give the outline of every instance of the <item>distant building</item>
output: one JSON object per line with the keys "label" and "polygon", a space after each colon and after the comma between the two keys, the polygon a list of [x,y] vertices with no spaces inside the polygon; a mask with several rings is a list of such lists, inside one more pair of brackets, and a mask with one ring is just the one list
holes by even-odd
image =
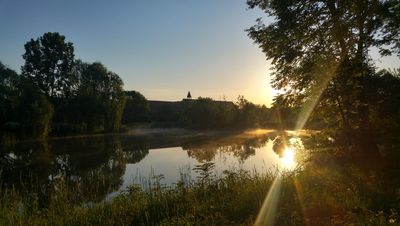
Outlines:
{"label": "distant building", "polygon": [[[153,120],[160,121],[174,121],[184,109],[186,105],[196,101],[196,99],[192,99],[192,96],[189,90],[185,99],[184,97],[181,101],[168,101],[150,100],[148,101],[149,105],[150,114]],[[234,103],[230,101],[214,101],[222,105],[234,105]]]}

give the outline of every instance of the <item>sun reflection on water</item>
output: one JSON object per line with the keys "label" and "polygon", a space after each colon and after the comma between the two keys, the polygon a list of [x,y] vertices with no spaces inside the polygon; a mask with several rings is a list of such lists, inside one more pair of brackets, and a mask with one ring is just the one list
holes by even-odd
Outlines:
{"label": "sun reflection on water", "polygon": [[292,148],[286,147],[288,148],[285,148],[282,158],[282,162],[284,167],[288,168],[292,168],[296,165],[295,156],[295,152]]}
{"label": "sun reflection on water", "polygon": [[[282,186],[283,174],[278,174],[270,187],[266,197],[261,207],[255,222],[255,226],[275,225],[275,218],[278,206]],[[301,140],[297,138],[293,138],[289,140],[290,146],[284,146],[281,153],[280,158],[284,172],[295,170],[297,165],[296,158],[296,153],[302,146]]]}

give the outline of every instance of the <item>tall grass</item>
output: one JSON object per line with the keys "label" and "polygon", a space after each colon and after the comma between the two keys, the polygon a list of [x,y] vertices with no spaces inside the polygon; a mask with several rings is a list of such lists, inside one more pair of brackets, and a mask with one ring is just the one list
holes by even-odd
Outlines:
{"label": "tall grass", "polygon": [[[137,185],[130,186],[126,191],[110,200],[97,203],[78,203],[74,197],[74,189],[68,186],[61,180],[51,189],[46,202],[42,201],[39,193],[17,191],[13,188],[1,188],[0,193],[0,225],[163,225],[253,225],[263,202],[274,179],[278,172],[251,172],[238,169],[227,171],[218,176],[214,174],[212,163],[195,167],[200,176],[195,180],[189,180],[187,176],[183,174],[180,180],[172,187],[163,186],[159,177],[150,178],[148,189],[143,189]],[[282,190],[276,218],[276,225],[399,225],[399,206],[395,200],[378,202],[376,200],[383,200],[375,188],[366,185],[364,175],[355,169],[351,168],[344,169],[337,165],[327,163],[319,159],[316,164],[311,163],[300,172],[284,175],[282,185]],[[376,195],[376,199],[370,197]]]}
{"label": "tall grass", "polygon": [[155,177],[150,180],[152,182],[148,189],[143,189],[137,185],[132,185],[122,194],[115,197],[110,201],[93,204],[87,204],[74,205],[73,192],[61,180],[51,192],[48,203],[45,207],[40,205],[38,193],[30,193],[20,194],[14,188],[1,190],[0,207],[0,223],[4,225],[215,225],[252,224],[258,212],[259,207],[262,203],[274,176],[271,172],[256,175],[242,170],[231,172],[226,171],[223,175],[218,177],[213,174],[210,169],[203,169],[199,166],[198,170],[202,170],[202,175],[197,182],[184,180],[184,174],[174,187],[166,187],[162,185],[159,177]]}

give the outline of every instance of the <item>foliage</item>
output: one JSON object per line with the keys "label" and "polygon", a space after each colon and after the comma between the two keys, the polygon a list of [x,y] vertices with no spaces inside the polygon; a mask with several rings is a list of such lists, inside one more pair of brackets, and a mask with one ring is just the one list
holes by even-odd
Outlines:
{"label": "foliage", "polygon": [[385,16],[383,20],[382,39],[378,41],[378,45],[380,46],[380,50],[381,54],[385,55],[389,55],[396,52],[399,57],[400,55],[400,31],[399,33],[400,27],[400,3],[395,0],[389,0],[384,2],[383,12],[382,12]]}
{"label": "foliage", "polygon": [[[155,122],[164,121],[171,122],[175,122],[174,125],[181,126],[192,129],[239,129],[265,127],[272,128],[285,128],[291,124],[287,123],[281,125],[275,116],[276,109],[268,108],[264,105],[259,105],[251,103],[242,96],[239,96],[237,102],[212,100],[212,98],[206,98],[200,97],[197,99],[185,99],[180,102],[171,102],[153,103],[150,107],[150,121]],[[287,114],[282,117],[292,117],[293,114]],[[286,108],[287,112],[292,112],[292,108]],[[293,120],[290,118],[283,118],[286,120]]]}
{"label": "foliage", "polygon": [[297,118],[297,110],[292,107],[288,107],[280,104],[276,101],[272,108],[268,108],[264,105],[257,105],[246,100],[243,96],[239,96],[236,103],[221,101],[215,101],[210,98],[200,98],[186,103],[186,110],[183,114],[186,119],[186,124],[189,128],[206,129],[234,129],[257,128],[278,128],[276,129],[292,128]]}
{"label": "foliage", "polygon": [[25,81],[24,78],[21,83],[22,89],[21,87],[22,92],[18,100],[17,111],[18,117],[18,121],[23,129],[24,136],[29,137],[42,139],[47,136],[51,129],[51,122],[54,110],[52,105],[45,95],[38,91],[37,87],[29,81]]}
{"label": "foliage", "polygon": [[71,93],[71,88],[75,80],[72,71],[74,60],[74,48],[72,42],[65,42],[65,37],[56,32],[52,33],[48,32],[42,36],[35,40],[32,39],[25,44],[25,52],[23,56],[25,63],[22,69],[22,74],[33,81],[34,83],[42,92],[51,97],[62,96],[69,96]]}
{"label": "foliage", "polygon": [[2,140],[10,141],[23,138],[45,138],[53,129],[52,135],[62,135],[70,133],[95,132],[110,132],[119,131],[125,104],[125,96],[123,92],[123,82],[118,75],[110,71],[102,64],[98,62],[88,64],[74,58],[74,48],[72,42],[66,42],[64,35],[49,32],[35,40],[32,39],[25,44],[25,52],[23,56],[25,60],[21,76],[12,70],[6,67],[0,62],[0,128]]}
{"label": "foliage", "polygon": [[[75,133],[112,132],[119,131],[121,127],[121,122],[128,123],[153,121],[153,125],[166,125],[184,127],[196,129],[238,129],[269,126],[275,127],[279,124],[272,113],[276,110],[253,104],[241,97],[237,104],[226,101],[215,101],[210,98],[188,99],[183,101],[178,111],[167,106],[161,107],[156,113],[149,108],[149,104],[145,97],[139,93],[134,91],[123,92],[123,82],[118,75],[110,71],[100,62],[88,63],[75,59],[73,43],[65,41],[65,37],[61,34],[48,32],[36,39],[32,39],[25,44],[25,52],[23,56],[25,63],[22,69],[22,76],[1,64],[0,68],[1,76],[1,98],[0,102],[1,124],[1,131],[9,131],[1,135],[7,134],[6,139],[44,137],[51,131],[51,135],[63,135]],[[35,126],[33,120],[39,120]],[[34,111],[32,115],[27,112]],[[22,107],[25,103],[27,108]],[[31,87],[36,87],[36,91]],[[43,114],[40,118],[38,114]]]}
{"label": "foliage", "polygon": [[315,110],[314,116],[319,112],[325,121],[336,129],[336,136],[345,138],[342,141],[348,144],[354,144],[358,142],[357,137],[367,136],[366,141],[373,135],[362,132],[372,131],[370,116],[374,105],[369,98],[369,82],[377,72],[370,59],[369,50],[373,47],[380,48],[383,55],[398,51],[398,12],[399,6],[397,1],[342,1],[338,2],[333,0],[323,1],[308,0],[300,1],[287,1],[247,0],[251,8],[258,7],[275,20],[271,23],[265,25],[260,18],[256,25],[248,29],[249,35],[260,47],[268,58],[272,61],[275,70],[273,82],[273,87],[285,91],[280,96],[288,105],[296,108],[300,107],[298,128],[302,128],[309,117],[311,111]]}
{"label": "foliage", "polygon": [[149,104],[146,98],[140,93],[136,91],[125,91],[126,101],[126,105],[124,110],[122,122],[126,124],[128,123],[141,122],[145,122],[149,120]]}
{"label": "foliage", "polygon": [[17,90],[18,74],[14,71],[8,68],[0,62],[0,126],[9,121],[13,121],[14,117],[13,110],[15,108],[15,104],[16,100],[15,99],[17,95]]}
{"label": "foliage", "polygon": [[[14,191],[9,191],[10,196],[2,196],[0,200],[1,204],[0,210],[1,224],[12,224],[18,222],[28,225],[50,224],[55,225],[61,224],[66,225],[166,225],[186,224],[219,225],[242,223],[247,225],[251,224],[266,193],[271,181],[270,176],[266,174],[264,178],[253,177],[245,172],[226,172],[226,177],[207,180],[205,184],[193,184],[188,181],[182,181],[174,188],[168,188],[162,187],[156,176],[153,185],[149,190],[142,190],[134,185],[124,194],[119,195],[109,202],[102,202],[97,204],[78,206],[74,206],[72,200],[74,191],[69,189],[61,180],[51,196],[48,206],[44,208],[40,206],[34,193],[24,197]],[[22,211],[18,212],[18,205],[13,205],[20,201],[25,204]]]}
{"label": "foliage", "polygon": [[237,122],[239,123],[241,127],[246,128],[252,128],[266,126],[275,126],[271,123],[274,119],[273,117],[272,119],[271,110],[273,109],[268,109],[263,105],[264,106],[259,106],[252,103],[245,99],[244,96],[239,96],[237,100],[238,112],[237,118],[238,118]]}
{"label": "foliage", "polygon": [[118,131],[120,127],[121,123],[122,115],[125,104],[125,98],[122,87],[123,83],[119,76],[116,74],[107,70],[101,63],[96,62],[89,65],[86,70],[82,73],[81,84],[78,90],[78,94],[93,96],[99,99],[103,105],[104,115],[104,131]]}
{"label": "foliage", "polygon": [[204,98],[200,97],[196,100],[187,102],[186,110],[184,114],[187,121],[187,125],[192,128],[204,129],[221,128],[225,128],[232,127],[234,124],[236,106],[230,102],[221,102],[215,101],[210,98]]}
{"label": "foliage", "polygon": [[68,99],[60,99],[58,106],[58,120],[69,124],[73,124],[78,132],[90,132],[113,131],[118,131],[120,127],[122,115],[125,103],[125,99],[122,88],[123,83],[118,75],[108,70],[103,64],[97,62],[90,64],[80,61],[76,61],[75,71],[78,83],[76,93],[77,94]]}
{"label": "foliage", "polygon": [[21,77],[14,71],[5,67],[4,65],[0,63],[0,84],[1,88],[0,95],[0,109],[1,113],[0,126],[0,130],[2,133],[2,139],[25,138],[37,138],[41,139],[47,136],[51,129],[51,122],[53,114],[53,107],[46,96],[39,91],[36,85],[29,80]]}
{"label": "foliage", "polygon": [[[108,201],[79,205],[75,204],[74,196],[76,192],[61,179],[57,181],[48,201],[44,206],[40,204],[38,193],[20,193],[13,189],[2,188],[0,199],[0,223],[8,225],[18,224],[31,225],[187,225],[253,225],[262,204],[273,181],[277,174],[273,172],[256,172],[252,173],[239,169],[226,171],[220,176],[210,175],[211,162],[197,168],[200,172],[200,177],[197,182],[189,179],[183,175],[181,180],[173,187],[164,187],[161,182],[162,176],[154,176],[149,182],[150,188],[142,189],[137,185],[131,185],[125,192]],[[398,225],[399,219],[399,205],[394,200],[396,193],[395,188],[384,194],[379,191],[387,185],[378,183],[379,177],[370,178],[367,172],[360,171],[355,165],[350,167],[346,164],[338,165],[342,160],[329,157],[320,152],[302,171],[295,174],[285,174],[282,180],[282,189],[275,221],[280,225],[387,225],[391,224]]]}

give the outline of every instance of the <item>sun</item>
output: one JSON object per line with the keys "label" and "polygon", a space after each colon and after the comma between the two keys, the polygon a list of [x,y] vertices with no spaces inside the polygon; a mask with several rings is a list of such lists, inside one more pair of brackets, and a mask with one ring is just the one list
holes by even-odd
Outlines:
{"label": "sun", "polygon": [[284,166],[287,167],[291,167],[295,166],[296,162],[295,161],[295,153],[293,149],[289,148],[285,148],[282,159],[283,163]]}

